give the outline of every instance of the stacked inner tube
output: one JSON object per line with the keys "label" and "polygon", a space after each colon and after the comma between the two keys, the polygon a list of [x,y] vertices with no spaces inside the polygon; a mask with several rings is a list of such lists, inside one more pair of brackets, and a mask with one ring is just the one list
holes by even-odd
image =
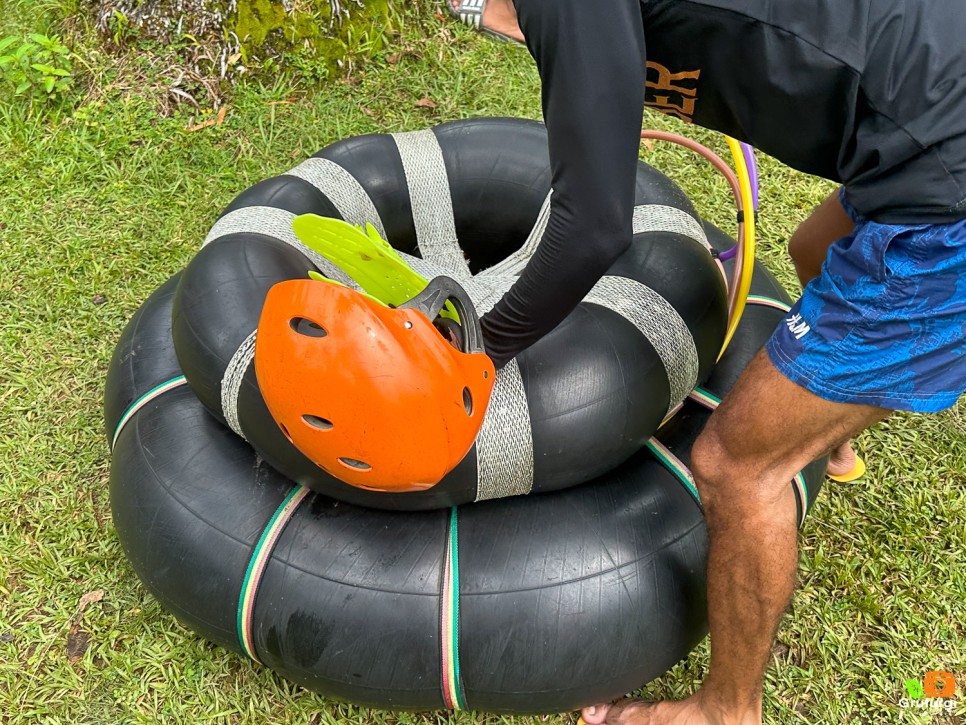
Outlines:
{"label": "stacked inner tube", "polygon": [[[618,696],[660,675],[689,652],[706,633],[706,532],[696,491],[687,468],[690,448],[713,408],[788,309],[788,297],[763,269],[756,269],[749,307],[724,358],[713,364],[723,336],[725,288],[710,248],[730,246],[731,240],[700,222],[689,201],[667,178],[641,163],[638,175],[634,246],[568,320],[499,373],[491,409],[492,431],[442,483],[421,493],[382,494],[346,486],[303,458],[281,434],[262,402],[250,360],[261,303],[270,286],[313,270],[351,284],[331,263],[304,247],[291,231],[293,216],[310,212],[373,225],[425,276],[456,275],[483,311],[498,300],[540,240],[551,201],[545,129],[532,121],[489,119],[445,124],[425,132],[357,137],[336,143],[284,175],[261,182],[239,196],[215,224],[201,253],[146,301],[123,332],[108,374],[104,417],[113,449],[111,499],[118,536],[138,576],[169,611],[205,637],[263,663],[296,683],[357,704],[396,709],[468,708],[510,712],[557,712]],[[821,461],[791,481],[802,521],[822,481]]]}
{"label": "stacked inner tube", "polygon": [[336,143],[287,173],[259,183],[238,197],[213,227],[203,248],[184,271],[174,302],[173,343],[189,385],[206,408],[245,440],[275,469],[310,489],[354,504],[393,509],[424,509],[563,488],[592,479],[628,459],[654,431],[668,412],[710,374],[725,333],[727,292],[694,209],[680,190],[652,168],[639,166],[634,242],[573,315],[499,372],[478,442],[457,468],[429,490],[388,495],[347,486],[300,453],[275,423],[262,399],[253,364],[257,324],[269,289],[280,281],[302,278],[312,269],[353,287],[354,281],[325,258],[305,247],[292,231],[292,219],[303,212],[334,216],[359,225],[370,223],[427,279],[444,274],[463,284],[481,316],[502,297],[539,243],[550,211],[549,168],[544,127],[532,122],[490,120],[452,123],[419,132],[353,138]]}

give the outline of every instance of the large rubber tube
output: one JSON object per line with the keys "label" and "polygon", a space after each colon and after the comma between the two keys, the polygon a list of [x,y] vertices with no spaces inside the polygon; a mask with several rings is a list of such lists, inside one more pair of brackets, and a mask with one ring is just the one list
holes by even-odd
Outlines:
{"label": "large rubber tube", "polygon": [[557,490],[600,476],[632,455],[655,430],[668,411],[710,374],[726,328],[726,291],[696,213],[687,197],[665,176],[641,163],[638,168],[634,242],[588,299],[557,328],[501,371],[478,443],[443,481],[426,491],[388,494],[354,488],[339,481],[301,454],[280,431],[262,399],[251,358],[259,316],[268,290],[283,279],[304,278],[309,268],[346,280],[338,269],[305,249],[290,231],[292,217],[312,212],[357,222],[372,221],[400,252],[421,254],[408,260],[428,277],[443,273],[461,281],[482,313],[499,299],[534,249],[545,224],[550,173],[543,125],[508,118],[452,122],[415,134],[375,135],[339,141],[288,173],[257,184],[237,197],[216,223],[205,246],[184,271],[174,302],[174,345],[186,378],[204,407],[246,439],[263,458],[293,481],[341,500],[374,507],[407,510],[435,508],[508,495]]}
{"label": "large rubber tube", "polygon": [[[689,651],[706,633],[706,534],[702,514],[682,467],[710,411],[692,398],[649,446],[603,477],[582,486],[537,496],[508,498],[437,511],[393,512],[359,508],[313,493],[283,478],[205,409],[185,383],[172,345],[171,310],[178,278],[171,279],[149,298],[124,331],[109,369],[105,399],[105,423],[113,448],[111,500],[117,534],[135,571],[154,596],[185,625],[224,647],[256,658],[286,678],[327,695],[374,707],[422,710],[455,707],[519,713],[562,711],[618,696],[662,674]],[[750,303],[734,341],[697,398],[706,401],[723,395],[784,314],[789,299],[763,269],[757,268]],[[825,464],[817,461],[793,483],[801,520],[818,491]],[[711,241],[720,246],[731,242],[712,230]]]}

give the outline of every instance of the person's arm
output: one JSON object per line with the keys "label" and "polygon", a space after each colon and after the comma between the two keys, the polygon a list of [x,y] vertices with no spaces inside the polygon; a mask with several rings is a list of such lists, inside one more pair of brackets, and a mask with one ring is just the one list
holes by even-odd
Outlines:
{"label": "person's arm", "polygon": [[638,0],[515,0],[519,21],[541,76],[544,118],[548,131],[553,194],[550,217],[543,239],[517,282],[481,321],[487,351],[498,368],[553,329],[569,314],[631,242],[636,168],[643,111],[645,74],[644,36]]}

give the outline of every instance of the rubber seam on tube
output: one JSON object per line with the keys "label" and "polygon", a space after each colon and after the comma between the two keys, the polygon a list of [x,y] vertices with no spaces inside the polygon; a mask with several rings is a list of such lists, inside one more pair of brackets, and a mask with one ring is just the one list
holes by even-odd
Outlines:
{"label": "rubber seam on tube", "polygon": [[240,345],[227,364],[221,384],[221,402],[223,415],[228,425],[238,436],[247,441],[242,429],[239,417],[238,406],[240,391],[246,372],[254,360],[257,329],[251,332]]}
{"label": "rubber seam on tube", "polygon": [[667,412],[688,395],[697,382],[699,364],[696,344],[688,327],[673,306],[658,293],[640,282],[622,277],[608,276],[602,278],[589,292],[583,301],[598,304],[614,311],[629,321],[640,331],[653,347],[663,363],[669,384],[670,394]]}
{"label": "rubber seam on tube", "polygon": [[442,693],[447,709],[460,710],[466,708],[461,681],[459,658],[459,566],[458,543],[458,509],[452,506],[450,513],[450,522],[445,553],[444,575],[441,608]]}
{"label": "rubber seam on tube", "polygon": [[132,403],[122,415],[117,424],[113,435],[111,439],[110,447],[112,452],[123,429],[138,411],[153,400],[159,397],[166,392],[187,384],[185,376],[181,375],[164,382],[156,386],[141,396]]}
{"label": "rubber seam on tube", "polygon": [[303,486],[296,486],[284,499],[268,522],[253,550],[243,581],[239,597],[237,620],[237,633],[241,647],[246,655],[256,662],[260,662],[255,651],[253,636],[253,616],[256,596],[269,559],[282,533],[300,504],[311,491]]}
{"label": "rubber seam on tube", "polygon": [[478,483],[476,501],[526,494],[532,490],[534,471],[534,458],[532,428],[526,394],[518,362],[512,359],[497,374],[487,411],[476,443]]}
{"label": "rubber seam on tube", "polygon": [[452,274],[470,275],[469,266],[457,240],[453,207],[448,178],[439,142],[431,129],[392,134],[402,163],[410,196],[413,220],[419,249],[422,257],[445,267]]}
{"label": "rubber seam on tube", "polygon": [[330,200],[345,221],[364,228],[366,223],[371,223],[383,239],[387,237],[384,225],[372,200],[364,188],[352,174],[336,162],[327,159],[312,157],[285,173],[301,179],[317,189]]}
{"label": "rubber seam on tube", "polygon": [[222,217],[214,224],[204,242],[204,246],[221,237],[238,233],[255,233],[269,236],[294,248],[310,260],[325,276],[338,281],[358,291],[360,286],[342,270],[329,260],[308,247],[298,239],[293,230],[292,223],[296,215],[285,210],[266,206],[252,206],[235,210]]}

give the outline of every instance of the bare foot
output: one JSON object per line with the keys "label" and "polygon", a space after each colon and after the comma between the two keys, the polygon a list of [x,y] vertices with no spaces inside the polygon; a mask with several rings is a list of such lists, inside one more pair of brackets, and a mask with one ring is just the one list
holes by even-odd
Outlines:
{"label": "bare foot", "polygon": [[843,476],[852,471],[856,464],[857,457],[849,442],[845,442],[831,452],[829,458],[829,462],[827,468],[827,474],[833,476]]}
{"label": "bare foot", "polygon": [[682,701],[650,703],[638,700],[622,700],[610,705],[605,704],[584,708],[582,712],[582,720],[588,725],[761,725],[760,707],[757,713],[731,716],[706,706],[698,695]]}
{"label": "bare foot", "polygon": [[[515,8],[509,0],[487,0],[483,10],[481,24],[483,28],[508,37],[521,43],[526,42],[518,22]],[[447,0],[451,5],[453,11],[458,14],[462,0]]]}

